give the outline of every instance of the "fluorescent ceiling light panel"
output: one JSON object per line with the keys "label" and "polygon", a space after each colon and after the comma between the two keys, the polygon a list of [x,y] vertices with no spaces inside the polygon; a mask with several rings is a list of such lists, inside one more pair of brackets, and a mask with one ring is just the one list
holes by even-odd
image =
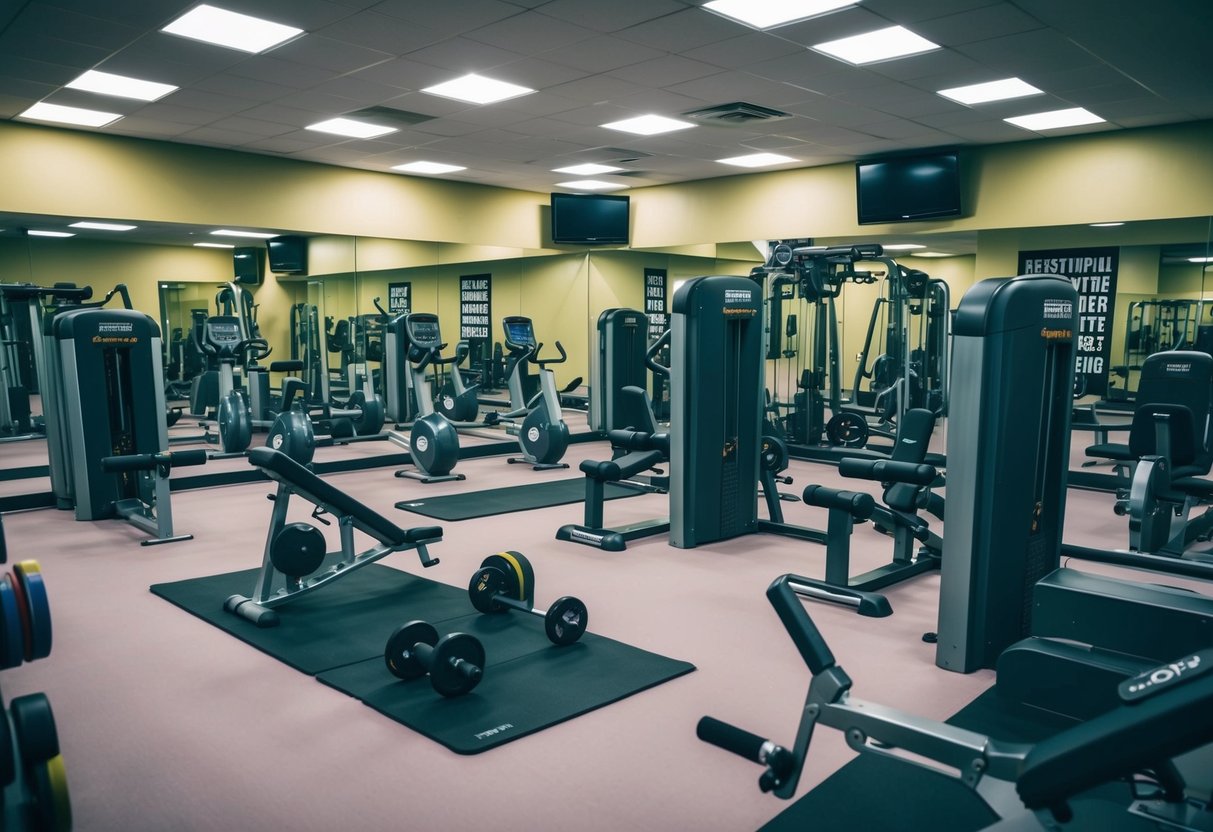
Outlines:
{"label": "fluorescent ceiling light panel", "polygon": [[428,174],[442,174],[464,170],[467,168],[462,166],[426,161],[418,161],[394,166],[393,165],[392,169],[406,172]]}
{"label": "fluorescent ceiling light panel", "polygon": [[612,190],[626,188],[626,184],[615,183],[599,180],[577,180],[558,183],[556,186],[573,190],[600,191],[603,190]]}
{"label": "fluorescent ceiling light panel", "polygon": [[160,30],[170,34],[255,54],[268,50],[303,33],[301,29],[208,5],[202,3]]}
{"label": "fluorescent ceiling light panel", "polygon": [[533,93],[533,89],[471,73],[456,79],[422,89],[421,92],[476,104],[488,104]]}
{"label": "fluorescent ceiling light panel", "polygon": [[1083,108],[1066,109],[1005,118],[1004,121],[1027,130],[1038,131],[1091,124],[1104,122],[1104,119]]}
{"label": "fluorescent ceiling light panel", "polygon": [[941,90],[937,91],[937,94],[963,104],[970,105],[1017,98],[1039,94],[1043,91],[1017,78],[1009,78],[1000,80]]}
{"label": "fluorescent ceiling light panel", "polygon": [[81,126],[100,127],[106,126],[123,117],[119,114],[54,104],[39,102],[30,107],[19,115],[18,118],[69,124]]}
{"label": "fluorescent ceiling light panel", "polygon": [[31,236],[52,237],[61,238],[72,237],[76,234],[69,232],[46,230],[42,230],[28,229],[27,234]]}
{"label": "fluorescent ceiling light panel", "polygon": [[718,163],[747,168],[755,168],[800,161],[780,154],[770,153],[756,153],[747,155],[716,160]]}
{"label": "fluorescent ceiling light panel", "polygon": [[155,101],[178,89],[178,87],[173,85],[149,81],[93,70],[89,70],[67,84],[67,88],[150,102]]}
{"label": "fluorescent ceiling light panel", "polygon": [[600,125],[605,128],[646,136],[676,131],[697,126],[691,123],[654,114],[645,115]]}
{"label": "fluorescent ceiling light panel", "polygon": [[334,134],[353,138],[368,139],[396,132],[397,128],[381,126],[342,117],[338,117],[304,127],[305,129],[314,131]]}
{"label": "fluorescent ceiling light panel", "polygon": [[1195,263],[1208,263],[1213,262],[1213,257],[1192,257],[1188,258],[1188,262]]}
{"label": "fluorescent ceiling light panel", "polygon": [[234,245],[230,244],[202,242],[192,244],[196,247],[203,247],[225,249],[234,249]]}
{"label": "fluorescent ceiling light panel", "polygon": [[954,254],[934,251],[924,251],[922,252],[913,252],[910,256],[916,257],[933,258],[945,258],[955,256]]}
{"label": "fluorescent ceiling light panel", "polygon": [[924,249],[925,245],[915,244],[887,244],[882,246],[885,251],[906,251]]}
{"label": "fluorescent ceiling light panel", "polygon": [[556,169],[552,172],[583,176],[588,176],[604,174],[616,172],[622,170],[622,168],[614,166],[595,163],[585,163]]}
{"label": "fluorescent ceiling light panel", "polygon": [[280,235],[276,233],[255,232],[251,231],[224,229],[220,229],[210,232],[212,235],[221,236],[261,239],[269,239]]}
{"label": "fluorescent ceiling light panel", "polygon": [[863,34],[813,45],[813,49],[854,65],[861,65],[925,52],[940,48],[938,44],[929,41],[901,26],[893,26]]}
{"label": "fluorescent ceiling light panel", "polygon": [[94,230],[117,231],[127,231],[137,229],[136,225],[85,221],[80,221],[69,225],[69,227]]}
{"label": "fluorescent ceiling light panel", "polygon": [[1090,227],[1119,227],[1124,225],[1124,222],[1106,222],[1102,223],[1092,223]]}
{"label": "fluorescent ceiling light panel", "polygon": [[703,5],[704,9],[759,29],[767,29],[816,16],[857,4],[858,0],[712,0]]}

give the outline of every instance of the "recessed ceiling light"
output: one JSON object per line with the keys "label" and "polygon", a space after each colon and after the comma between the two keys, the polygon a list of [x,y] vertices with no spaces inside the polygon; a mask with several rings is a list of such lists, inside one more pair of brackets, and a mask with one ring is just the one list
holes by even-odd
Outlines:
{"label": "recessed ceiling light", "polygon": [[137,229],[136,225],[83,221],[69,224],[69,227],[95,230],[118,231],[127,231]]}
{"label": "recessed ceiling light", "polygon": [[886,244],[882,246],[885,251],[904,251],[924,249],[925,245],[913,244]]}
{"label": "recessed ceiling light", "polygon": [[1033,95],[1042,94],[1041,90],[1017,78],[1009,78],[1000,80],[953,88],[936,91],[938,95],[948,98],[963,104],[969,105],[1011,99]]}
{"label": "recessed ceiling light", "polygon": [[814,45],[812,48],[843,61],[856,65],[861,65],[920,53],[940,48],[938,44],[933,43],[901,26],[893,26],[863,34]]}
{"label": "recessed ceiling light", "polygon": [[605,128],[641,135],[655,135],[695,127],[692,123],[652,114],[645,115],[600,125]]}
{"label": "recessed ceiling light", "polygon": [[1066,109],[1005,118],[1004,121],[1027,130],[1037,131],[1098,123],[1104,122],[1104,119],[1083,108]]}
{"label": "recessed ceiling light", "polygon": [[923,251],[917,252],[912,252],[910,256],[928,258],[945,258],[955,256],[954,254],[950,253],[931,251]]}
{"label": "recessed ceiling light", "polygon": [[266,51],[303,33],[302,29],[215,7],[202,3],[160,30],[167,33],[205,42],[254,54]]}
{"label": "recessed ceiling light", "polygon": [[30,236],[52,237],[61,238],[72,237],[76,234],[69,232],[46,230],[42,230],[28,229],[26,233]]}
{"label": "recessed ceiling light", "polygon": [[391,169],[407,172],[429,174],[441,174],[464,170],[467,168],[462,166],[426,161],[417,161],[394,166]]}
{"label": "recessed ceiling light", "polygon": [[1213,262],[1213,257],[1192,257],[1188,258],[1188,262],[1195,263],[1208,263]]}
{"label": "recessed ceiling light", "polygon": [[711,0],[702,6],[708,10],[756,28],[767,29],[823,14],[855,4],[860,0]]}
{"label": "recessed ceiling light", "polygon": [[752,154],[716,160],[718,163],[749,168],[754,168],[800,161],[780,154],[770,153],[756,153]]}
{"label": "recessed ceiling light", "polygon": [[306,126],[305,129],[314,131],[334,134],[348,137],[364,139],[372,138],[396,132],[397,128],[381,126],[346,118],[339,117]]}
{"label": "recessed ceiling light", "polygon": [[212,235],[247,238],[262,239],[269,239],[280,235],[276,233],[271,233],[247,231],[242,230],[221,229],[210,232]]}
{"label": "recessed ceiling light", "polygon": [[1126,223],[1122,222],[1105,222],[1101,223],[1091,223],[1090,226],[1093,227],[1117,227],[1122,226]]}
{"label": "recessed ceiling light", "polygon": [[553,169],[553,172],[584,176],[606,174],[622,170],[622,168],[613,166],[595,163],[585,163],[556,169]]}
{"label": "recessed ceiling light", "polygon": [[203,247],[225,249],[234,249],[235,246],[230,244],[203,242],[199,242],[192,244],[196,247]]}
{"label": "recessed ceiling light", "polygon": [[533,93],[533,89],[472,73],[453,80],[422,89],[421,92],[476,104],[488,104]]}
{"label": "recessed ceiling light", "polygon": [[70,124],[82,126],[103,127],[121,118],[121,114],[98,111],[94,110],[40,102],[33,105],[17,117],[35,120]]}
{"label": "recessed ceiling light", "polygon": [[149,81],[93,70],[88,70],[65,86],[67,87],[102,94],[145,101],[156,101],[179,88],[173,85]]}
{"label": "recessed ceiling light", "polygon": [[599,180],[577,180],[557,183],[557,187],[567,188],[573,190],[584,190],[588,191],[607,190],[612,190],[626,188],[626,184],[615,183]]}

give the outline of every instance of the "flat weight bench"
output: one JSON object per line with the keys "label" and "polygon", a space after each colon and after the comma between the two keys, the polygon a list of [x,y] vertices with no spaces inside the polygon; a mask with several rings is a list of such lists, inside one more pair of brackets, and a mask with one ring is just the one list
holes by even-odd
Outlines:
{"label": "flat weight bench", "polygon": [[[274,609],[394,552],[416,549],[423,568],[439,564],[439,559],[430,557],[427,546],[442,539],[442,527],[430,526],[403,529],[346,493],[326,482],[282,452],[264,446],[249,450],[248,461],[278,483],[263,559],[253,596],[232,595],[224,603],[224,609],[261,627],[277,626],[279,619]],[[314,517],[323,511],[337,518],[341,541],[340,560],[315,576],[328,555],[323,533],[311,524],[285,522],[291,495],[298,495],[318,507]],[[355,552],[353,533],[355,529],[376,539],[379,544],[361,552]]]}

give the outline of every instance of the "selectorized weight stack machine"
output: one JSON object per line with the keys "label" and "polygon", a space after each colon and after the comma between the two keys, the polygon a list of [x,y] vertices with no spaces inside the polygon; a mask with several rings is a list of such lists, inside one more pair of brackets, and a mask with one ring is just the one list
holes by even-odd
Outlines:
{"label": "selectorized weight stack machine", "polygon": [[620,395],[625,387],[635,387],[643,391],[647,389],[647,375],[646,362],[648,317],[643,313],[632,309],[616,308],[602,311],[597,322],[598,345],[591,355],[589,425],[592,430],[603,432],[626,429],[641,429],[651,421],[651,415],[644,412],[643,396]]}
{"label": "selectorized weight stack machine", "polygon": [[54,410],[48,409],[48,443],[56,443],[66,451],[62,470],[52,465],[52,484],[61,508],[74,507],[77,521],[120,517],[153,536],[145,544],[189,539],[191,535],[174,535],[169,494],[168,470],[174,465],[205,463],[205,453],[169,454],[165,416],[161,342],[158,325],[149,316],[131,309],[84,308],[58,314],[51,322],[57,357],[57,393]]}

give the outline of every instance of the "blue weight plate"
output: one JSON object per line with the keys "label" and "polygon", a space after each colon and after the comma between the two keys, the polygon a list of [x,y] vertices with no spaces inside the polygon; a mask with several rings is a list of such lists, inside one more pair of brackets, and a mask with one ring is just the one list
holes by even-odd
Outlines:
{"label": "blue weight plate", "polygon": [[52,646],[52,625],[49,601],[44,582],[36,561],[26,561],[15,564],[13,572],[14,579],[20,583],[29,607],[30,624],[29,647],[26,658],[30,661],[46,658],[50,654]]}

